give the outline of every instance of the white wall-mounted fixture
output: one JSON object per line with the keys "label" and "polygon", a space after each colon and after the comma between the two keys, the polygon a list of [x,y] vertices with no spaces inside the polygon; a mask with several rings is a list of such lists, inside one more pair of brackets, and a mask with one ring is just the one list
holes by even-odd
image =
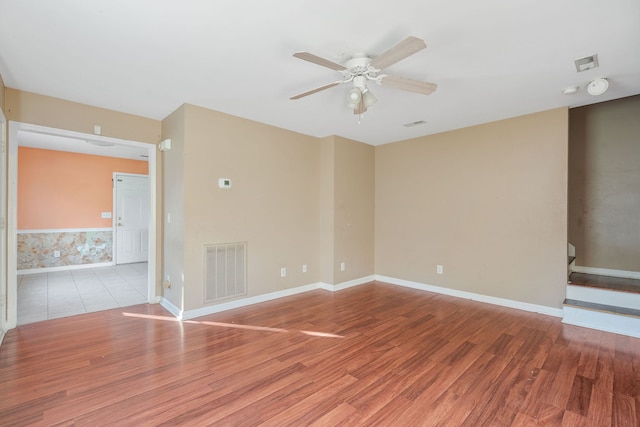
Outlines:
{"label": "white wall-mounted fixture", "polygon": [[158,144],[158,147],[160,151],[166,151],[171,150],[171,139],[165,139]]}
{"label": "white wall-mounted fixture", "polygon": [[605,78],[598,78],[591,81],[587,86],[587,92],[591,95],[597,96],[602,94],[606,92],[609,86],[609,81]]}
{"label": "white wall-mounted fixture", "polygon": [[579,87],[577,86],[569,86],[569,87],[564,88],[562,93],[566,95],[571,95],[577,93],[577,92],[579,89]]}
{"label": "white wall-mounted fixture", "polygon": [[218,183],[219,188],[226,189],[230,189],[232,185],[231,180],[227,178],[219,178]]}

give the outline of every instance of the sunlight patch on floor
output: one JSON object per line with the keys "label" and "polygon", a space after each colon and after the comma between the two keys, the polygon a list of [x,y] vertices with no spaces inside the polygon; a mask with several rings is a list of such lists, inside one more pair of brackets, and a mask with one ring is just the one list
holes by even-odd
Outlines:
{"label": "sunlight patch on floor", "polygon": [[[276,328],[232,323],[207,321],[185,320],[180,323],[194,324],[239,329],[262,331],[283,333],[287,333],[292,331],[281,328]],[[124,312],[123,316],[128,317],[155,320],[159,320],[176,322],[180,322],[180,320],[171,316],[162,316],[146,314]],[[299,332],[303,334],[316,337],[333,338],[343,338],[345,336],[324,332],[300,330],[294,332]]]}

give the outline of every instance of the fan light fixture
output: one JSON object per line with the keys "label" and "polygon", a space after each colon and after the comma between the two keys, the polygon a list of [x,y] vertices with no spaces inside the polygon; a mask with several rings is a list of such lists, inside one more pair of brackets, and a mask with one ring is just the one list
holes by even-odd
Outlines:
{"label": "fan light fixture", "polygon": [[341,79],[317,88],[301,93],[290,98],[293,101],[337,86],[344,83],[353,82],[353,86],[347,93],[347,105],[360,119],[370,106],[376,103],[377,99],[367,88],[367,82],[373,82],[377,84],[420,94],[428,95],[435,91],[438,86],[434,83],[426,82],[380,73],[385,69],[398,62],[426,48],[426,43],[417,37],[409,36],[393,47],[374,58],[370,57],[364,53],[355,53],[343,65],[307,52],[297,52],[292,56],[333,70],[341,73]]}

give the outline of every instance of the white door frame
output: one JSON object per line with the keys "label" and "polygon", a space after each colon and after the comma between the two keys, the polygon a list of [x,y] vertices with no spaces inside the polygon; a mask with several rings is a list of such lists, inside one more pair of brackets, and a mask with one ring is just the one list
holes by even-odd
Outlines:
{"label": "white door frame", "polygon": [[7,330],[7,276],[7,270],[6,266],[7,256],[7,206],[6,202],[7,198],[7,172],[6,165],[7,151],[6,134],[7,128],[6,123],[6,119],[2,110],[0,110],[0,162],[2,162],[0,178],[0,250],[0,343],[1,343]]}
{"label": "white door frame", "polygon": [[[113,194],[112,199],[113,203],[112,210],[112,228],[113,232],[112,243],[112,254],[113,264],[117,266],[117,219],[116,204],[117,190],[116,192],[117,185],[116,180],[116,176],[124,176],[141,177],[145,177],[151,179],[150,175],[118,172],[113,172],[112,177],[113,181]],[[149,229],[149,234],[151,231]]]}
{"label": "white door frame", "polygon": [[18,135],[21,130],[36,132],[79,139],[88,139],[114,143],[116,144],[147,149],[149,168],[149,232],[148,292],[148,303],[158,303],[160,298],[156,291],[156,231],[157,224],[156,217],[156,177],[157,173],[156,158],[156,145],[147,143],[95,135],[25,123],[9,121],[8,148],[8,169],[7,238],[7,318],[6,329],[16,328],[17,320],[17,182]]}

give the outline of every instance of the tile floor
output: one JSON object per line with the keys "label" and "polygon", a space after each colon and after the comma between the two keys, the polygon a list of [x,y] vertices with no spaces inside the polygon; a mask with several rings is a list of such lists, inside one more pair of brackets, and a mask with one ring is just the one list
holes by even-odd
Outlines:
{"label": "tile floor", "polygon": [[22,325],[34,322],[144,303],[147,303],[147,263],[134,263],[107,267],[23,275],[18,275],[18,295],[17,324]]}

